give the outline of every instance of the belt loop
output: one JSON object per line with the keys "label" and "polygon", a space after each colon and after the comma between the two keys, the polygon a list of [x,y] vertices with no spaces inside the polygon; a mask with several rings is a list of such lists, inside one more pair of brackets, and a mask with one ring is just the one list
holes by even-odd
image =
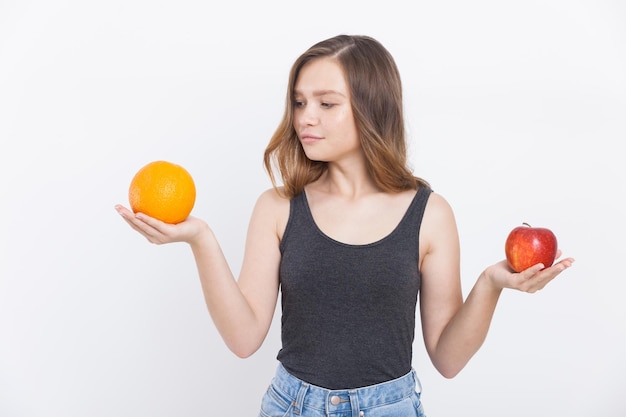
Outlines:
{"label": "belt loop", "polygon": [[359,406],[358,395],[356,390],[349,390],[348,392],[350,400],[352,413],[352,417],[360,417],[360,410]]}
{"label": "belt loop", "polygon": [[303,407],[304,399],[309,387],[309,383],[302,383],[299,389],[295,400],[293,406],[294,404],[294,414],[299,415],[301,415]]}
{"label": "belt loop", "polygon": [[422,387],[421,382],[419,378],[415,369],[413,369],[412,372],[415,383],[415,391],[420,394],[421,394],[422,390]]}

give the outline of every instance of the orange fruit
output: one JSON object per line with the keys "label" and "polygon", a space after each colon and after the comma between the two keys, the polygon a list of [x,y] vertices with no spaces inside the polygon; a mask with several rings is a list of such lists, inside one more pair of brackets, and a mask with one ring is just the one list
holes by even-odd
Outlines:
{"label": "orange fruit", "polygon": [[132,179],[129,190],[129,200],[131,209],[135,213],[140,212],[170,224],[180,223],[188,217],[195,203],[196,193],[195,185],[192,177],[186,169],[179,165],[166,161],[153,161],[141,168]]}

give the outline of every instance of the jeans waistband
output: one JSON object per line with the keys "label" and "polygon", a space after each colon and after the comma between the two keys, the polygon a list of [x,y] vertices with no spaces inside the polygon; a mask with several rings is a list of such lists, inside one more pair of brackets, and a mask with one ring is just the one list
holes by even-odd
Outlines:
{"label": "jeans waistband", "polygon": [[411,396],[416,392],[421,392],[421,386],[414,369],[402,377],[375,385],[352,389],[332,390],[312,385],[290,374],[280,363],[272,382],[273,386],[287,396],[293,399],[296,415],[305,406],[330,412],[366,410],[370,408],[396,402]]}

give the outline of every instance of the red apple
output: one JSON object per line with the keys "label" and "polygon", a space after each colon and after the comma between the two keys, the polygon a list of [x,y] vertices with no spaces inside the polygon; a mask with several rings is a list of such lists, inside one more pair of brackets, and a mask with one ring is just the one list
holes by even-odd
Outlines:
{"label": "red apple", "polygon": [[553,264],[558,250],[556,235],[548,228],[532,227],[526,223],[522,223],[524,224],[513,229],[508,236],[505,243],[505,252],[507,261],[510,268],[516,272],[520,272],[536,264],[541,263],[547,268]]}

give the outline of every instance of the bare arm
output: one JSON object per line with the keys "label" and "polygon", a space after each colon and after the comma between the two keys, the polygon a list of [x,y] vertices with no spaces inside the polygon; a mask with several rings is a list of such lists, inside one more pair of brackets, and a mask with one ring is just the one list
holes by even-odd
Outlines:
{"label": "bare arm", "polygon": [[142,214],[135,215],[124,207],[115,206],[119,213],[131,226],[153,243],[160,244],[174,242],[185,242],[189,244],[193,253],[208,310],[220,334],[231,351],[242,358],[252,354],[260,347],[268,332],[276,305],[279,288],[278,273],[280,259],[279,244],[281,234],[288,215],[289,202],[279,197],[273,190],[268,190],[260,196],[253,211],[248,230],[243,263],[239,279],[235,279],[217,240],[208,225],[202,220],[192,217],[177,225],[169,225]]}
{"label": "bare arm", "polygon": [[505,260],[484,269],[464,302],[462,296],[460,278],[460,253],[457,228],[452,210],[446,201],[434,192],[429,201],[424,218],[420,240],[420,246],[425,245],[422,264],[422,285],[420,303],[424,338],[427,351],[436,369],[445,377],[452,378],[460,372],[484,342],[501,292],[506,287],[528,292],[534,292],[542,288],[574,262],[572,258],[563,259],[551,267],[541,270],[542,265],[536,265],[520,273],[514,273],[508,269]]}

